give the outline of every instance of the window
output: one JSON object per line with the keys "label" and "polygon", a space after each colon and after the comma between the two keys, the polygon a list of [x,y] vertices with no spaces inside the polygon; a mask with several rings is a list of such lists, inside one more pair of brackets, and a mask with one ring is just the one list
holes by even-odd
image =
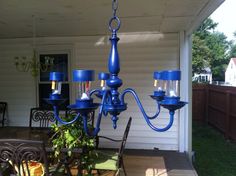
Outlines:
{"label": "window", "polygon": [[206,78],[203,74],[201,77],[201,81],[203,82],[207,81],[204,79]]}
{"label": "window", "polygon": [[62,84],[62,97],[66,99],[66,101],[58,108],[63,109],[64,109],[69,105],[70,99],[69,101],[70,93],[69,87],[68,64],[69,55],[68,53],[50,54],[39,54],[39,58],[40,62],[42,65],[48,62],[52,63],[52,65],[48,67],[47,71],[44,67],[41,71],[40,69],[38,88],[39,106],[40,108],[49,109],[51,108],[51,105],[47,104],[44,99],[44,98],[48,98],[51,92],[51,83],[49,79],[50,72],[60,72],[64,73],[64,80]]}

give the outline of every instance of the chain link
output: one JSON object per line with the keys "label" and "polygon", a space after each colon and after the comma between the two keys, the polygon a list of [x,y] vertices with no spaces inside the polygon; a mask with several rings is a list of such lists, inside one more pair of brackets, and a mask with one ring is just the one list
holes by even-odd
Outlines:
{"label": "chain link", "polygon": [[[113,33],[115,33],[119,30],[120,26],[120,21],[118,17],[117,18],[116,14],[118,7],[118,0],[112,0],[112,5],[113,15],[109,22],[109,30]],[[116,25],[111,25],[114,24]]]}
{"label": "chain link", "polygon": [[118,0],[113,0],[112,3],[113,17],[117,16],[116,15],[116,12],[118,8]]}

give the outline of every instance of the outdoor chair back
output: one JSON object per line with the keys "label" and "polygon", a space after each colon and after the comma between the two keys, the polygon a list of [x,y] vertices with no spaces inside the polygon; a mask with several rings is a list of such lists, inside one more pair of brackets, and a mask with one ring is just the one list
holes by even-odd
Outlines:
{"label": "outdoor chair back", "polygon": [[7,173],[1,173],[5,170],[1,168],[0,171],[0,175],[10,175],[12,174],[22,176],[29,176],[42,175],[49,176],[49,173],[47,157],[44,143],[41,141],[22,140],[18,139],[0,139],[0,160],[1,166],[4,166],[4,164],[8,166],[9,169],[10,165],[12,169],[7,171],[9,172]]}
{"label": "outdoor chair back", "polygon": [[6,119],[5,118],[7,106],[7,103],[5,102],[0,102],[0,122],[2,126],[2,127],[6,124],[4,124]]}
{"label": "outdoor chair back", "polygon": [[50,127],[50,123],[51,124],[56,122],[57,123],[53,112],[52,110],[48,110],[39,108],[31,108],[30,113],[29,127],[42,127],[47,128],[45,127]]}
{"label": "outdoor chair back", "polygon": [[130,117],[125,130],[124,133],[122,141],[119,149],[118,160],[118,167],[120,168],[122,166],[123,162],[123,155],[126,143],[130,128],[132,120],[132,118]]}
{"label": "outdoor chair back", "polygon": [[123,155],[126,143],[130,128],[132,120],[132,117],[130,117],[127,124],[124,132],[123,137],[121,140],[118,140],[110,138],[103,136],[98,136],[98,140],[99,138],[103,138],[114,142],[118,142],[122,143],[120,145],[119,151],[117,152],[110,150],[105,150],[99,149],[95,150],[95,157],[92,164],[92,168],[99,171],[103,170],[110,171],[115,171],[115,175],[118,175],[121,169],[122,169],[125,175],[127,175],[125,168],[123,159]]}

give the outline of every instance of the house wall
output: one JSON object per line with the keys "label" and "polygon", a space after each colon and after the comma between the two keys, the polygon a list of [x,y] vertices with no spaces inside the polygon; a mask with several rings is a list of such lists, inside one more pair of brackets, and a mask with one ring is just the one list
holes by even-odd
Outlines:
{"label": "house wall", "polygon": [[9,45],[1,44],[0,47],[0,101],[5,101],[8,103],[7,116],[7,124],[15,126],[18,125],[22,125],[27,126],[29,123],[29,115],[30,111],[29,111],[31,107],[35,106],[35,85],[34,78],[29,74],[24,73],[16,71],[14,63],[14,56],[32,56],[32,49],[30,45],[26,43],[16,44],[13,43]]}
{"label": "house wall", "polygon": [[228,83],[233,86],[236,86],[236,67],[232,59],[231,59],[227,67],[225,74],[225,82]]}
{"label": "house wall", "polygon": [[[154,114],[156,109],[156,103],[149,97],[153,92],[153,71],[165,69],[179,69],[179,34],[165,34],[145,32],[143,33],[133,33],[119,34],[120,40],[118,47],[119,48],[121,67],[120,76],[123,80],[123,88],[130,87],[134,88],[137,92],[148,114]],[[31,56],[32,52],[32,47],[30,44],[32,40],[28,39],[17,39],[13,40],[0,40],[0,100],[7,101],[9,105],[8,113],[9,121],[9,125],[13,125],[28,126],[29,112],[30,107],[36,106],[36,91],[34,79],[29,73],[23,73],[15,71],[14,62],[14,56],[25,55]],[[132,97],[129,94],[126,98],[128,105],[128,110],[119,116],[118,126],[117,130],[113,130],[111,121],[109,117],[102,119],[102,122],[100,135],[104,135],[115,138],[121,137],[129,117],[132,116],[133,120],[130,133],[127,144],[127,148],[153,149],[154,147],[166,150],[178,150],[179,142],[179,135],[178,112],[176,115],[174,123],[169,131],[162,133],[155,132],[150,129],[143,118],[141,113]],[[37,39],[37,51],[52,50],[66,50],[71,52],[70,69],[94,69],[98,72],[103,71],[107,71],[106,65],[110,46],[107,36],[83,36],[79,37],[49,38],[41,38]],[[153,122],[163,127],[168,123],[168,112],[162,108],[161,115]],[[72,84],[71,98],[73,99],[76,95],[75,89],[76,85]],[[101,141],[101,145],[108,147],[113,147],[110,143],[106,143],[105,141]],[[95,82],[95,86],[98,86],[98,82]]]}
{"label": "house wall", "polygon": [[193,80],[192,78],[193,81],[202,82],[209,82],[211,85],[212,81],[212,74],[210,73],[199,73],[201,74],[194,73]]}

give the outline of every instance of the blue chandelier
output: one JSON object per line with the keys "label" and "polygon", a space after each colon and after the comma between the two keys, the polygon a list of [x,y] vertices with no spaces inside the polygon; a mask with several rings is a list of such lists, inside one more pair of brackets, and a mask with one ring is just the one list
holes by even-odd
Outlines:
{"label": "blue chandelier", "polygon": [[[146,122],[150,127],[152,129],[158,132],[163,132],[168,130],[173,124],[175,111],[183,107],[187,102],[180,101],[179,92],[179,84],[181,77],[181,72],[178,70],[166,70],[154,72],[153,76],[155,89],[151,97],[157,104],[157,112],[151,117],[147,115],[137,94],[132,88],[128,88],[121,92],[118,90],[122,85],[122,79],[119,78],[120,66],[120,61],[117,46],[119,39],[117,36],[117,32],[119,29],[121,24],[119,18],[115,15],[118,7],[117,0],[113,0],[112,3],[113,15],[109,22],[109,29],[111,32],[110,42],[111,40],[111,48],[108,60],[108,67],[109,73],[99,73],[98,78],[101,82],[101,88],[97,89],[91,90],[91,84],[95,77],[95,72],[92,70],[73,70],[73,81],[79,83],[79,94],[75,104],[69,105],[68,108],[77,112],[77,115],[70,121],[66,121],[59,117],[59,110],[58,106],[66,100],[61,95],[61,87],[63,79],[63,73],[57,72],[50,72],[50,81],[52,81],[52,92],[49,98],[44,99],[52,105],[54,110],[54,114],[56,118],[60,123],[65,125],[73,123],[82,117],[84,130],[88,136],[96,136],[100,130],[100,126],[103,115],[104,116],[110,115],[113,123],[113,128],[116,129],[117,125],[118,115],[127,109],[127,103],[125,103],[125,95],[129,93],[133,96]],[[162,107],[169,110],[169,123],[164,128],[160,128],[153,125],[151,121],[157,118]],[[87,123],[90,113],[96,110],[98,107],[99,109],[96,125],[92,131],[88,128]],[[101,99],[101,103],[94,103],[93,98],[94,95]]]}

